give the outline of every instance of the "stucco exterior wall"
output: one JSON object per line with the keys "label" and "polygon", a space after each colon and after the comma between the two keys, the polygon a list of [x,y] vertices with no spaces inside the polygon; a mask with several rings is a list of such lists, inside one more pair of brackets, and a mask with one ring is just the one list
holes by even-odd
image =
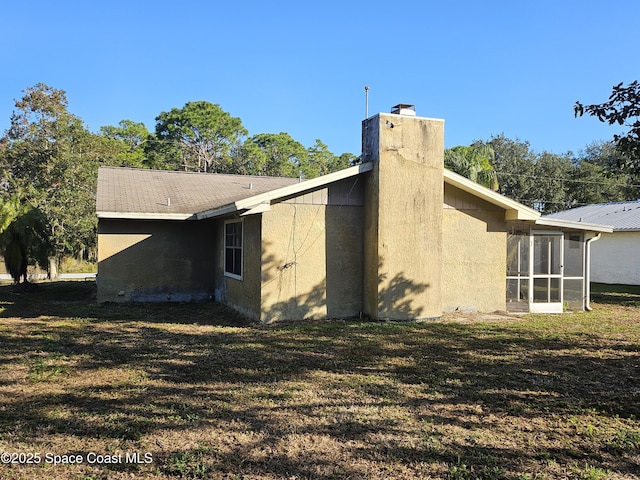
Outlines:
{"label": "stucco exterior wall", "polygon": [[211,274],[213,267],[212,252],[214,231],[212,222],[132,221],[122,220],[100,219],[98,229],[98,281],[97,298],[98,302],[149,301],[194,301],[211,299],[213,295],[213,279]]}
{"label": "stucco exterior wall", "polygon": [[444,120],[389,114],[379,114],[364,121],[363,128],[363,160],[375,164],[368,177],[366,193],[364,307],[367,314],[374,318],[404,320],[439,317],[442,313],[441,285],[442,269],[442,234]]}
{"label": "stucco exterior wall", "polygon": [[504,210],[490,204],[452,186],[445,185],[445,200],[443,214],[443,300],[443,312],[460,311],[473,311],[488,312],[506,309],[506,227]]}
{"label": "stucco exterior wall", "polygon": [[591,244],[591,279],[593,282],[613,284],[640,285],[640,232],[615,232],[611,234],[603,233],[601,239]]}
{"label": "stucco exterior wall", "polygon": [[216,222],[214,257],[215,269],[215,299],[232,307],[253,320],[260,320],[260,279],[262,247],[261,242],[261,215],[250,215],[242,217],[243,229],[243,274],[241,280],[224,275],[224,228],[225,220],[221,219]]}
{"label": "stucco exterior wall", "polygon": [[264,323],[280,320],[311,318],[344,318],[357,315],[361,310],[362,287],[362,206],[301,204],[291,202],[273,205],[270,211],[262,214],[262,234],[263,244],[261,278],[262,292],[261,319]]}

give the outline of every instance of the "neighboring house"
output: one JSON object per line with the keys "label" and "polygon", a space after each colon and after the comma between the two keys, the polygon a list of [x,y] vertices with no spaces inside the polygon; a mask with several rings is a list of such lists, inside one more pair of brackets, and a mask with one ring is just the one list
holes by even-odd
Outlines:
{"label": "neighboring house", "polygon": [[612,230],[608,227],[541,218],[539,213],[443,168],[444,142],[444,121],[400,114],[378,114],[364,121],[362,164],[310,180],[109,168],[100,168],[98,180],[98,301],[182,301],[216,299],[261,322],[287,319],[367,317],[377,319],[421,319],[438,317],[445,311],[487,311],[506,310],[558,312],[588,307],[588,242],[599,232]]}
{"label": "neighboring house", "polygon": [[614,233],[604,235],[592,246],[591,281],[596,282],[610,284],[640,285],[640,200],[635,201],[598,204],[575,208],[546,216],[545,218],[595,223],[611,226]]}

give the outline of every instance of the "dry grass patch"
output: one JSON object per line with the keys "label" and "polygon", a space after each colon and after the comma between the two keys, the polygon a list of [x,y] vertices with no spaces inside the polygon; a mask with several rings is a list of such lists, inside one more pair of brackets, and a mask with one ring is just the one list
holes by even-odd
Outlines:
{"label": "dry grass patch", "polygon": [[[594,312],[559,316],[494,317],[448,317],[429,323],[324,322],[266,327],[251,326],[216,304],[184,305],[95,305],[91,300],[93,286],[83,283],[42,284],[36,293],[15,295],[8,286],[0,290],[0,452],[40,453],[41,461],[36,465],[0,464],[0,478],[122,479],[126,478],[363,479],[377,478],[514,479],[640,479],[640,311],[631,292],[616,298],[601,296]],[[44,454],[82,456],[82,464],[54,465],[45,461]],[[101,455],[89,463],[89,453]]]}

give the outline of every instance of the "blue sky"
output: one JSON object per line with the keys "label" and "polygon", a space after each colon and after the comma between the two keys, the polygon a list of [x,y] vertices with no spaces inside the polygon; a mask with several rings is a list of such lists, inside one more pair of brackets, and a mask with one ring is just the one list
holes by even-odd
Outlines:
{"label": "blue sky", "polygon": [[70,111],[84,120],[92,132],[125,119],[142,122],[153,131],[157,114],[196,100],[211,101],[242,121],[250,134],[286,132],[309,148],[318,137],[335,153],[360,153],[360,127],[365,114],[365,85],[369,86],[369,113],[386,112],[397,103],[415,103],[418,115],[445,119],[445,146],[463,145],[498,134],[529,141],[534,151],[576,152],[595,140],[610,139],[619,129],[601,124],[594,118],[573,118],[573,103],[601,103],[607,99],[613,85],[640,79],[638,59],[640,4],[637,0],[609,2],[589,0],[429,1],[257,1],[232,2],[183,0],[179,1],[25,1],[4,3],[0,24],[2,71],[0,78],[0,132],[8,128],[15,101],[24,89],[40,82],[67,92]]}

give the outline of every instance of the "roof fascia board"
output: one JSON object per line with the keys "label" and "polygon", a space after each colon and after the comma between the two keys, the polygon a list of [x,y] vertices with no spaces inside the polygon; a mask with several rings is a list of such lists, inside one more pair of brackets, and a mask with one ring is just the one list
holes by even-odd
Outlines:
{"label": "roof fascia board", "polygon": [[252,215],[254,214],[263,213],[271,210],[271,204],[269,203],[262,203],[240,214],[240,216]]}
{"label": "roof fascia board", "polygon": [[238,211],[237,202],[214,209],[210,210],[200,213],[195,214],[196,220],[201,220],[225,215],[233,213]]}
{"label": "roof fascia board", "polygon": [[280,188],[267,192],[243,199],[217,209],[209,210],[196,214],[197,219],[202,219],[211,218],[236,212],[242,210],[251,210],[262,204],[270,203],[274,200],[281,198],[295,196],[303,193],[307,191],[316,189],[337,181],[352,177],[365,172],[372,170],[374,164],[370,163],[365,163],[344,169],[325,175]]}
{"label": "roof fascia board", "polygon": [[152,220],[195,220],[196,216],[192,214],[182,214],[174,213],[176,214],[165,213],[167,214],[155,213],[129,212],[97,212],[97,217],[100,219],[129,219]]}
{"label": "roof fascia board", "polygon": [[613,233],[613,228],[606,225],[592,224],[588,223],[546,218],[538,218],[535,223],[536,225],[557,227],[562,228],[568,228],[573,229],[606,233]]}
{"label": "roof fascia board", "polygon": [[542,214],[516,201],[502,195],[478,184],[464,177],[445,168],[444,171],[444,178],[445,182],[492,204],[500,207],[506,210],[505,217],[506,220],[525,220],[534,221],[538,219]]}

